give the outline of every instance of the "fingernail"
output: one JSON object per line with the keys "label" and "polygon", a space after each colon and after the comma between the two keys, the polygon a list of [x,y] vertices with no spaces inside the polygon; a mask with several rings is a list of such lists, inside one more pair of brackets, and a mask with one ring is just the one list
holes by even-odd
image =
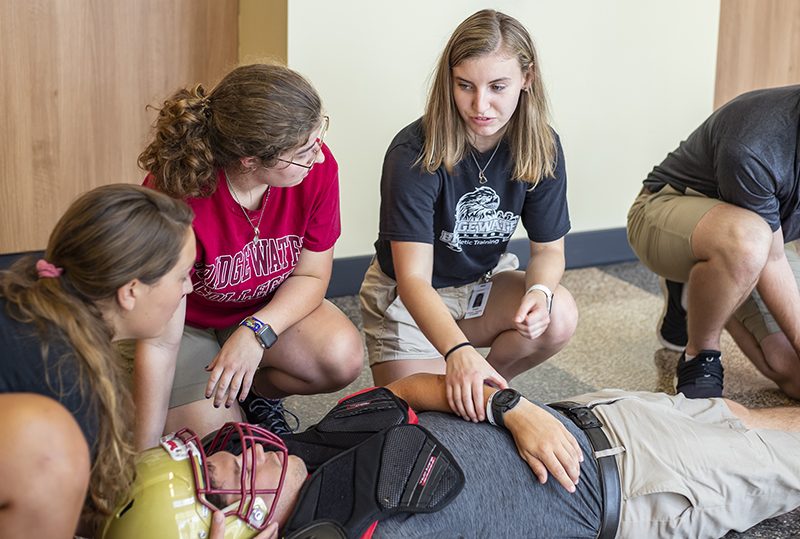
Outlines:
{"label": "fingernail", "polygon": [[229,409],[231,406],[231,404],[226,403],[225,405],[226,406],[224,407]]}
{"label": "fingernail", "polygon": [[207,399],[211,398],[210,397],[210,395],[206,394],[205,397]]}
{"label": "fingernail", "polygon": [[215,403],[213,406],[216,408],[219,408],[220,406],[220,405]]}

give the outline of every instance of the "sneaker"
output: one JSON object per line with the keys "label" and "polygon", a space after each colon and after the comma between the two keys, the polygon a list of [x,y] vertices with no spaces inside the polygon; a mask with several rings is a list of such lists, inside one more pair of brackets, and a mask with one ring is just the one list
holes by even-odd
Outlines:
{"label": "sneaker", "polygon": [[721,397],[723,390],[723,378],[724,372],[721,360],[721,352],[714,350],[701,350],[697,356],[690,361],[686,361],[684,352],[679,361],[677,368],[677,377],[676,392],[681,393],[688,398],[698,398]]}
{"label": "sneaker", "polygon": [[[296,415],[285,408],[283,399],[271,399],[265,398],[259,395],[252,389],[243,402],[240,403],[247,422],[252,424],[256,424],[264,428],[277,435],[291,434],[299,428],[299,419]],[[293,426],[286,420],[289,415],[293,420]]]}
{"label": "sneaker", "polygon": [[657,336],[663,347],[673,351],[683,352],[688,341],[687,330],[687,314],[682,296],[686,288],[684,284],[660,278],[660,284],[664,297],[664,306],[657,330]]}

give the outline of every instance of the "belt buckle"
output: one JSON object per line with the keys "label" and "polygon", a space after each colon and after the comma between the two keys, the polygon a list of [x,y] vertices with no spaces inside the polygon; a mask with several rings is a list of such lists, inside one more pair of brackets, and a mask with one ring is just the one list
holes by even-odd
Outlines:
{"label": "belt buckle", "polygon": [[589,408],[584,406],[578,406],[580,407],[569,408],[567,412],[571,420],[579,427],[584,430],[591,428],[600,428],[604,425]]}

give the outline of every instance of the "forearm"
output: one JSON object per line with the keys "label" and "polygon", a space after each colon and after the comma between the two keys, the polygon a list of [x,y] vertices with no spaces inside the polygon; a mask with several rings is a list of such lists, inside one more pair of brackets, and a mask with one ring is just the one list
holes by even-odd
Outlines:
{"label": "forearm", "polygon": [[[523,398],[515,407],[502,416],[505,427],[513,437],[519,454],[528,464],[533,472],[542,484],[546,481],[549,473],[569,492],[574,492],[580,473],[580,462],[583,458],[581,449],[576,439],[561,422],[540,407]],[[433,411],[453,413],[447,404],[445,379],[442,375],[423,374],[416,374],[389,384],[386,387],[405,400],[416,411]],[[484,384],[482,404],[485,409],[488,398],[498,390]]]}
{"label": "forearm", "polygon": [[545,247],[534,245],[531,250],[531,256],[526,268],[526,288],[534,284],[543,284],[548,287],[553,292],[559,284],[564,273],[565,267],[565,258],[563,248],[560,242],[564,240],[559,240],[556,245]]}
{"label": "forearm", "polygon": [[[426,373],[418,373],[390,383],[386,387],[399,397],[405,400],[411,408],[418,412],[433,411],[453,414],[448,404],[446,394],[445,376]],[[524,427],[524,418],[544,411],[523,397],[517,407],[507,413],[504,418],[505,426],[513,435],[520,429]],[[491,395],[499,390],[484,384],[483,399],[484,410]]]}
{"label": "forearm", "polygon": [[269,303],[253,314],[257,318],[269,324],[278,335],[307,316],[321,305],[324,299],[328,284],[328,280],[314,275],[292,275],[282,283]]}
{"label": "forearm", "polygon": [[135,417],[134,440],[137,451],[141,451],[156,445],[163,433],[167,415],[174,376],[177,353],[177,348],[169,346],[159,346],[155,344],[146,342],[137,342],[134,364],[133,389],[133,396],[135,407]]}
{"label": "forearm", "polygon": [[794,275],[783,250],[783,245],[780,245],[780,250],[772,249],[767,263],[762,271],[757,284],[757,289],[769,311],[795,350],[800,354],[800,295]]}
{"label": "forearm", "polygon": [[404,278],[398,277],[397,287],[399,295],[408,311],[422,332],[435,348],[443,355],[454,346],[468,340],[450,313],[443,301],[429,281],[420,277],[410,276]]}
{"label": "forearm", "polygon": [[[445,376],[426,373],[419,373],[400,379],[385,386],[396,395],[406,401],[414,411],[435,411],[453,414],[448,402],[446,394]],[[497,389],[484,384],[483,401],[484,409],[487,400]]]}

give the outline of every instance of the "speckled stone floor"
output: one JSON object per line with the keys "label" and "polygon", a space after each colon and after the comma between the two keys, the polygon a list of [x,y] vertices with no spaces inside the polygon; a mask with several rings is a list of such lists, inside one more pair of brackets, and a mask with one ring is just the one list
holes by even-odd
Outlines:
{"label": "speckled stone floor", "polygon": [[[557,399],[605,387],[621,387],[625,389],[673,392],[673,377],[679,354],[661,348],[655,336],[655,327],[662,305],[657,278],[638,263],[626,263],[596,268],[586,268],[567,271],[562,283],[573,293],[580,309],[580,322],[576,335],[567,347],[554,357],[540,366],[514,379],[512,385],[524,393],[544,401]],[[723,361],[725,368],[725,395],[749,406],[800,405],[782,395],[771,382],[758,373],[726,333],[723,340]],[[338,393],[311,397],[292,397],[286,400],[288,408],[298,414],[304,427],[314,423],[342,396],[373,384],[366,365],[360,377],[352,384]],[[725,539],[782,539],[800,536],[800,508],[785,515],[768,520],[742,533],[729,532]],[[356,297],[350,296],[332,299],[360,328],[361,320]]]}

